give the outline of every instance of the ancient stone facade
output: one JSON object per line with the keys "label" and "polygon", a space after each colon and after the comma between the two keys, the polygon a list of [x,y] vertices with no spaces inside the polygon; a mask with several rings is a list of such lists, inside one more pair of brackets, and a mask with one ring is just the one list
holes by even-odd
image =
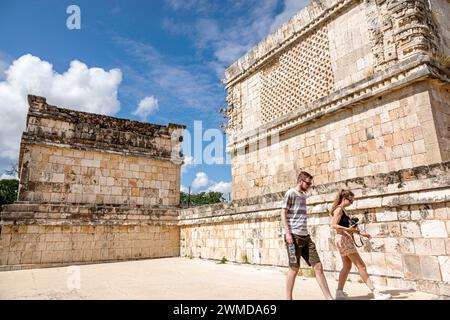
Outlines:
{"label": "ancient stone facade", "polygon": [[285,190],[295,182],[293,171],[304,169],[312,173],[318,184],[450,160],[449,147],[449,113],[448,70],[437,57],[448,55],[449,32],[445,30],[443,15],[450,9],[448,1],[331,1],[315,1],[227,69],[224,81],[228,90],[228,107],[224,112],[229,120],[226,129],[231,138],[227,150],[234,155],[232,163],[233,197],[237,199]]}
{"label": "ancient stone facade", "polygon": [[[360,251],[371,275],[377,283],[396,287],[409,288],[450,296],[450,239],[450,183],[449,168],[450,152],[450,72],[448,62],[450,35],[448,24],[450,20],[450,3],[444,0],[432,1],[398,0],[384,1],[326,0],[314,1],[228,68],[225,73],[224,83],[228,91],[228,107],[223,112],[228,119],[225,129],[230,138],[227,148],[232,155],[232,186],[234,202],[225,205],[183,210],[180,216],[181,238],[181,255],[214,259],[226,258],[233,261],[282,266],[288,265],[280,220],[280,204],[285,191],[295,185],[297,173],[303,169],[314,175],[315,186],[308,201],[309,227],[327,273],[337,277],[341,261],[334,244],[328,211],[337,191],[344,187],[355,191],[356,200],[349,210],[363,221],[362,227],[374,236]],[[354,269],[351,278],[359,278]]]}
{"label": "ancient stone facade", "polygon": [[[450,296],[450,89],[448,57],[450,53],[450,3],[445,0],[316,0],[226,70],[224,82],[228,91],[228,108],[223,111],[228,119],[226,130],[230,138],[227,148],[232,155],[233,202],[187,209],[174,208],[178,204],[180,156],[168,151],[178,144],[177,125],[162,127],[69,111],[48,106],[42,98],[31,97],[27,129],[22,141],[20,202],[8,207],[2,215],[0,269],[181,255],[181,256],[278,266],[288,266],[280,219],[281,200],[286,190],[294,185],[298,171],[307,170],[315,176],[315,185],[308,200],[309,228],[328,276],[337,277],[342,262],[334,245],[328,210],[338,190],[348,188],[354,191],[356,200],[348,212],[359,217],[363,228],[375,237],[359,250],[374,281],[379,284],[420,290]],[[354,269],[350,278],[359,278]]]}
{"label": "ancient stone facade", "polygon": [[17,202],[6,207],[2,214],[0,264],[2,269],[58,265],[65,263],[84,263],[138,258],[178,256],[179,250],[176,206],[179,202],[180,168],[183,159],[178,152],[183,126],[174,124],[163,126],[137,122],[64,109],[48,105],[43,97],[29,96],[29,109],[26,128],[22,136],[19,162],[20,174],[20,188]]}

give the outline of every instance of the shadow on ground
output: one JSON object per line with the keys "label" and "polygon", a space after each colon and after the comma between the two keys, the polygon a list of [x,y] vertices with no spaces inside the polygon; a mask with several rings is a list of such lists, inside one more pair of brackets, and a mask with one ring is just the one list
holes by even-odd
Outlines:
{"label": "shadow on ground", "polygon": [[[392,289],[388,290],[383,290],[381,291],[382,293],[391,294],[392,298],[396,299],[407,299],[406,293],[411,293],[416,292],[412,289]],[[366,294],[368,295],[353,296],[349,297],[349,299],[354,300],[368,300],[373,299],[373,294],[371,293]]]}

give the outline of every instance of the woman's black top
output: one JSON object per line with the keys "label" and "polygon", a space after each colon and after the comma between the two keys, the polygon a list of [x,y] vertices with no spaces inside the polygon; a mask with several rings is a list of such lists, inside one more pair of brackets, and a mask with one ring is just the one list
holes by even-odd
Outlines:
{"label": "woman's black top", "polygon": [[343,213],[343,215],[342,215],[340,220],[338,224],[339,225],[345,227],[350,227],[350,223],[349,219],[350,220],[345,211],[341,206]]}

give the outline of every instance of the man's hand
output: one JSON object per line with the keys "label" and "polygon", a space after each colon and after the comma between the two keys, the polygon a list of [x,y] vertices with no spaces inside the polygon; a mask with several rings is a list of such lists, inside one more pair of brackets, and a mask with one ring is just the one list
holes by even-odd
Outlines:
{"label": "man's hand", "polygon": [[290,244],[294,243],[293,242],[293,238],[290,232],[286,232],[286,235],[285,235],[287,243]]}

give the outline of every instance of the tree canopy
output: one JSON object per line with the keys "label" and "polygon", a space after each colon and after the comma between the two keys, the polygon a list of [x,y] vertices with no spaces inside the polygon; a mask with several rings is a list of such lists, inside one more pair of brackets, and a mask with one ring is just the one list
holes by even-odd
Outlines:
{"label": "tree canopy", "polygon": [[180,205],[184,207],[191,206],[196,206],[223,202],[226,200],[221,192],[216,192],[210,191],[208,192],[202,192],[195,194],[191,194],[189,197],[189,194],[184,192],[180,192]]}
{"label": "tree canopy", "polygon": [[0,209],[3,205],[7,204],[11,204],[17,200],[17,196],[19,184],[19,181],[15,179],[4,179],[0,180]]}

